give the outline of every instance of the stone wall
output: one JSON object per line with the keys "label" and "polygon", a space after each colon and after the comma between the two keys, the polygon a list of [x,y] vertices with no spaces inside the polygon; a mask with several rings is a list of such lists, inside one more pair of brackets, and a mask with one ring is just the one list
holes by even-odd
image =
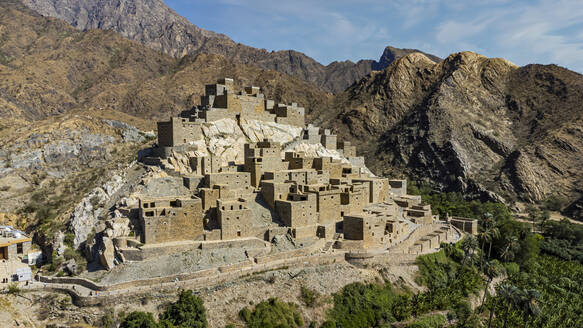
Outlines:
{"label": "stone wall", "polygon": [[470,234],[477,235],[478,233],[478,220],[474,219],[458,217],[449,217],[445,220],[451,224],[456,227],[465,232]]}

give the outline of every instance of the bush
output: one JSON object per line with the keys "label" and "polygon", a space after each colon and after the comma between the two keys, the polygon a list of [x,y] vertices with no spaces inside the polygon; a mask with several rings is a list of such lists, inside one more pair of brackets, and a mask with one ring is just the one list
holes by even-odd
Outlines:
{"label": "bush", "polygon": [[181,290],[178,301],[167,306],[164,312],[160,316],[160,321],[166,321],[176,326],[199,328],[206,328],[208,324],[206,317],[206,311],[201,298],[193,294],[192,290]]}
{"label": "bush", "polygon": [[336,328],[336,324],[335,321],[326,321],[322,324],[321,328]]}
{"label": "bush", "polygon": [[246,306],[239,311],[239,317],[245,322],[249,322],[249,321],[251,318],[251,312]]}
{"label": "bush", "polygon": [[303,320],[298,311],[297,305],[293,303],[289,303],[281,302],[275,298],[271,298],[267,301],[260,302],[251,313],[247,314],[248,309],[244,308],[240,311],[240,315],[243,319],[249,317],[246,321],[248,327],[255,328],[265,327],[266,328],[294,328],[303,326]]}
{"label": "bush", "polygon": [[22,292],[21,291],[17,283],[11,283],[8,287],[8,294],[18,295]]}
{"label": "bush", "polygon": [[300,291],[302,300],[307,307],[314,307],[316,304],[319,297],[319,294],[315,291],[307,288],[303,286],[301,286],[301,290]]}
{"label": "bush", "polygon": [[129,314],[123,321],[120,326],[120,328],[158,328],[158,325],[153,317],[152,313],[136,311]]}
{"label": "bush", "polygon": [[544,201],[543,208],[544,208],[551,211],[560,211],[565,205],[568,201],[565,197],[557,195],[552,195]]}
{"label": "bush", "polygon": [[371,284],[354,283],[346,286],[339,293],[334,295],[334,306],[329,313],[330,324],[334,324],[341,327],[381,327],[396,321],[407,319],[410,315],[411,301],[408,295],[398,295],[393,292],[390,284],[381,285]]}
{"label": "bush", "polygon": [[71,248],[73,248],[74,241],[75,235],[74,233],[68,232],[65,235],[64,240],[64,244]]}

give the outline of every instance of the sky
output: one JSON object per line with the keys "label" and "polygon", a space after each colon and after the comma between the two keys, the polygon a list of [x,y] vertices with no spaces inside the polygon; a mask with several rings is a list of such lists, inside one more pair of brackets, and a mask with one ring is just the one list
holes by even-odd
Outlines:
{"label": "sky", "polygon": [[518,65],[525,65],[530,63],[557,64],[583,74],[583,0],[355,0],[164,0],[170,7],[199,27],[225,34],[235,41],[258,48],[264,48],[270,51],[293,49],[304,53],[325,65],[335,61],[370,59],[378,59],[387,45],[399,48],[413,48],[445,58],[451,53],[470,50],[489,57],[503,57]]}

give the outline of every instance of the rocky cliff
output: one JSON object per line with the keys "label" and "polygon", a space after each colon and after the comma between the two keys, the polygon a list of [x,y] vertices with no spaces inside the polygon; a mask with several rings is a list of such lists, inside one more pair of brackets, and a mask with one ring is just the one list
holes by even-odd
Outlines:
{"label": "rocky cliff", "polygon": [[[418,50],[387,47],[380,61],[362,60],[355,63],[349,61],[332,63],[325,66],[302,53],[292,50],[273,51],[269,52],[264,49],[258,49],[235,42],[226,36],[197,27],[171,9],[161,0],[22,0],[27,6],[43,15],[62,19],[81,30],[97,29],[112,30],[129,39],[140,42],[156,50],[160,50],[174,57],[201,54],[218,54],[237,62],[277,71],[302,79],[330,92],[340,92],[373,70],[383,69],[395,59]],[[430,56],[431,60],[440,61],[436,56]]]}
{"label": "rocky cliff", "polygon": [[365,152],[371,168],[377,172],[392,173],[404,172],[419,177],[430,178],[444,189],[455,190],[488,198],[511,200],[517,197],[527,200],[540,201],[552,195],[562,195],[573,201],[580,197],[583,167],[583,112],[580,105],[583,98],[583,76],[558,66],[531,65],[518,67],[503,59],[486,57],[470,52],[453,54],[438,64],[417,53],[408,55],[392,63],[387,69],[364,78],[336,98],[334,106],[344,110],[329,121],[339,133],[353,139]]}

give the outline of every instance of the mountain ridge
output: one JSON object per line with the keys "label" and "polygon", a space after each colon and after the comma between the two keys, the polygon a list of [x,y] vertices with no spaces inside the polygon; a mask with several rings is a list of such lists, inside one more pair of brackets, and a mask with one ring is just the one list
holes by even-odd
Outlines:
{"label": "mountain ridge", "polygon": [[555,65],[530,65],[519,67],[502,58],[488,58],[468,51],[451,55],[436,65],[419,54],[410,54],[395,61],[384,70],[366,77],[335,98],[333,107],[343,108],[342,112],[328,121],[340,135],[353,140],[373,162],[368,165],[379,174],[406,174],[435,181],[441,190],[460,191],[478,197],[510,201],[519,199],[539,202],[555,195],[568,198],[572,203],[582,196],[578,186],[583,180],[581,161],[576,158],[583,158],[583,135],[578,127],[583,124],[583,115],[578,104],[583,98],[583,76]]}
{"label": "mountain ridge", "polygon": [[[414,49],[402,49],[387,47],[379,60],[364,59],[353,63],[349,61],[339,61],[324,65],[303,53],[293,50],[268,51],[264,49],[258,49],[235,42],[225,35],[199,28],[164,4],[162,0],[22,0],[25,5],[43,15],[63,19],[75,27],[83,31],[96,28],[114,30],[129,39],[140,42],[175,57],[201,53],[218,54],[247,65],[251,64],[266,69],[271,69],[303,79],[329,92],[338,93],[369,73],[374,70],[382,70],[394,59],[408,53],[418,51]],[[437,56],[427,55],[433,60],[440,60]]]}

